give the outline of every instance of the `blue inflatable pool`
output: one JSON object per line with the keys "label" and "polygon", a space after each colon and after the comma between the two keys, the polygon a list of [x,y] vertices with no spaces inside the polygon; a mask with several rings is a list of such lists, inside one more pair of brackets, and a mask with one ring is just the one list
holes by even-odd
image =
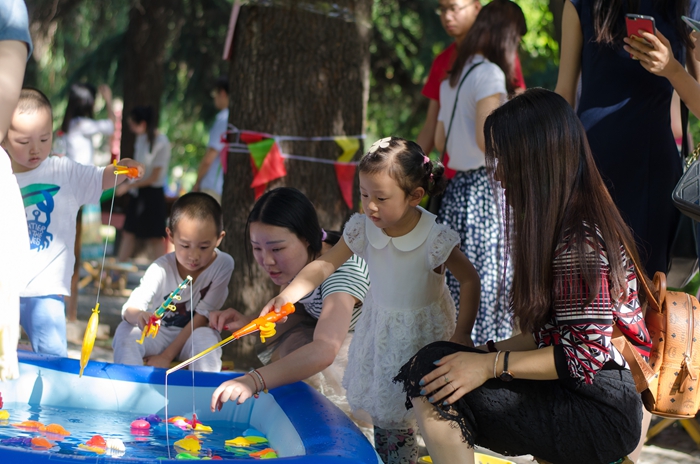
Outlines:
{"label": "blue inflatable pool", "polygon": [[[382,464],[371,445],[351,420],[331,402],[307,385],[301,382],[274,389],[254,400],[249,400],[240,406],[228,401],[218,413],[209,412],[211,393],[223,381],[240,374],[196,373],[193,389],[191,371],[178,371],[168,377],[169,416],[173,416],[176,403],[196,404],[196,412],[200,422],[227,421],[243,428],[253,427],[266,435],[282,462],[331,464],[358,463]],[[164,417],[165,393],[165,370],[146,367],[135,367],[96,362],[89,363],[82,378],[78,378],[79,364],[77,360],[20,352],[20,379],[0,383],[0,393],[5,404],[23,404],[29,407],[66,407],[94,411],[97,422],[101,412],[127,412],[135,416],[154,414]],[[67,455],[0,445],[0,462],[29,464],[53,462],[60,463],[113,462],[120,461],[134,463],[177,462],[173,459],[162,460],[121,457]],[[242,462],[230,458],[222,462]]]}

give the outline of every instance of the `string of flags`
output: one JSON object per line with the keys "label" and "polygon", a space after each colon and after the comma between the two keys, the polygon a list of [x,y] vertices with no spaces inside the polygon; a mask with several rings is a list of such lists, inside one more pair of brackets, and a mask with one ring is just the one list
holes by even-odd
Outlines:
{"label": "string of flags", "polygon": [[[223,134],[221,140],[224,146],[221,152],[221,162],[224,173],[227,173],[228,153],[246,153],[250,155],[251,168],[253,172],[253,180],[250,186],[254,191],[256,200],[263,194],[268,183],[276,179],[286,176],[286,170],[283,159],[289,159],[317,163],[330,164],[334,166],[337,181],[344,201],[349,208],[353,208],[352,194],[355,174],[358,162],[351,160],[360,148],[360,140],[365,138],[365,135],[304,137],[300,136],[278,135],[249,131],[240,131],[229,124],[229,130]],[[282,141],[335,141],[342,151],[341,155],[335,160],[326,159],[283,153],[278,143]],[[233,134],[237,136],[238,142],[228,143],[228,134]]]}

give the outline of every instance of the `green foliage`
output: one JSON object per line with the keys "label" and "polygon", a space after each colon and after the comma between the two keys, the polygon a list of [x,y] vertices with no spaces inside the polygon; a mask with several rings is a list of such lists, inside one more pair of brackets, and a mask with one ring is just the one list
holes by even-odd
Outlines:
{"label": "green foliage", "polygon": [[530,0],[518,2],[526,18],[528,30],[522,41],[521,61],[524,74],[528,87],[543,87],[553,90],[556,84],[558,68],[559,45],[554,38],[554,29],[553,16],[548,7],[549,0]]}

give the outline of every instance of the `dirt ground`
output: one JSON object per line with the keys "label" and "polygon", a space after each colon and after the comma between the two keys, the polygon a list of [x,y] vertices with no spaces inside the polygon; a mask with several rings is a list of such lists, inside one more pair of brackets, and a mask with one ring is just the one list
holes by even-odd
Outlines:
{"label": "dirt ground", "polygon": [[[637,464],[667,464],[671,463],[686,464],[700,464],[700,447],[691,438],[677,421],[649,441],[645,445],[640,459]],[[103,294],[100,298],[100,318],[101,330],[105,335],[97,340],[91,359],[107,362],[113,362],[111,343],[111,336],[121,320],[121,308],[127,298],[119,296],[107,296]],[[86,322],[96,301],[96,295],[93,287],[89,286],[80,292],[78,312],[78,322],[68,324],[69,357],[79,358],[83,334]],[[129,275],[128,288],[136,287],[146,266],[139,266],[140,271]],[[508,459],[513,462],[519,464],[532,463],[534,459],[530,456],[522,456]],[[485,454],[496,455],[487,450],[477,450]],[[659,419],[655,418],[652,422],[652,427]]]}

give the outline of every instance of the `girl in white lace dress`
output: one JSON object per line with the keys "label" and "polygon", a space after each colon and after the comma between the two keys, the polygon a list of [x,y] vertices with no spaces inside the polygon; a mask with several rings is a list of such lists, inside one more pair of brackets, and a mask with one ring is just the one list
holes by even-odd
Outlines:
{"label": "girl in white lace dress", "polygon": [[[433,341],[446,340],[472,345],[470,335],[479,305],[480,289],[479,276],[467,257],[459,250],[459,235],[446,226],[435,223],[435,216],[418,206],[424,195],[441,193],[446,183],[443,166],[428,159],[417,144],[400,138],[389,137],[375,143],[359,164],[359,174],[362,203],[366,215],[354,214],[348,222],[342,239],[329,251],[306,266],[284,290],[263,309],[263,314],[288,302],[294,303],[316,287],[355,253],[367,262],[371,282],[349,351],[349,359],[343,382],[354,414],[372,421],[375,427],[375,446],[385,463],[414,463],[417,459],[417,448],[413,434],[415,423],[413,415],[405,410],[401,387],[391,382],[399,369],[416,350]],[[447,267],[461,284],[460,302],[461,310],[455,327],[455,306],[445,282],[444,272]]]}

